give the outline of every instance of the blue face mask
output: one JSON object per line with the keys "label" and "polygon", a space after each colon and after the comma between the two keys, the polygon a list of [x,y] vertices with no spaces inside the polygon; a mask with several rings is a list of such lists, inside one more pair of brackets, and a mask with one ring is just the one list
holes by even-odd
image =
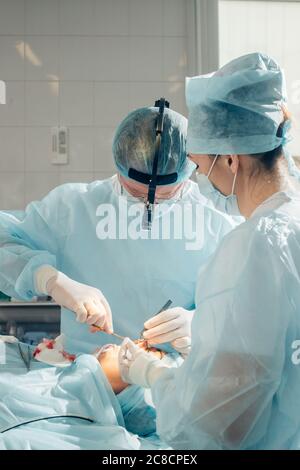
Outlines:
{"label": "blue face mask", "polygon": [[207,175],[198,173],[196,174],[198,186],[200,191],[207,199],[211,201],[215,208],[222,212],[232,216],[241,216],[236,196],[234,193],[234,190],[236,181],[237,173],[234,176],[231,194],[227,196],[223,195],[211,182],[209,178],[216,161],[219,155],[216,155],[211,166]]}

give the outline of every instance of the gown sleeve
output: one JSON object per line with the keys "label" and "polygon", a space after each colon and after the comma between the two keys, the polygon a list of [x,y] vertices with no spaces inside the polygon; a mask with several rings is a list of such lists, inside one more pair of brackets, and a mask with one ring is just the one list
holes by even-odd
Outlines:
{"label": "gown sleeve", "polygon": [[272,403],[281,380],[285,358],[285,339],[292,307],[283,287],[285,278],[284,247],[278,255],[277,236],[257,229],[253,236],[244,229],[237,228],[225,239],[212,261],[199,278],[199,290],[202,284],[207,287],[199,301],[192,325],[192,349],[184,364],[177,370],[169,369],[153,384],[152,389],[154,402],[157,410],[157,431],[161,438],[176,449],[239,449],[254,448],[266,433],[272,410]]}
{"label": "gown sleeve", "polygon": [[70,191],[68,185],[63,185],[50,192],[43,200],[33,202],[28,205],[22,218],[18,218],[8,213],[0,212],[0,290],[11,297],[27,300],[38,294],[35,290],[34,281],[34,273],[37,268],[45,264],[57,267],[57,258],[62,242],[66,236],[66,231],[68,212],[66,202],[70,196]]}

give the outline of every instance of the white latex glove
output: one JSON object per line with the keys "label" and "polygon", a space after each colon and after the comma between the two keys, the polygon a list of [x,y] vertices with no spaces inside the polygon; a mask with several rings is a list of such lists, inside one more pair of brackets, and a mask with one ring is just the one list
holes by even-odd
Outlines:
{"label": "white latex glove", "polygon": [[142,336],[152,345],[170,342],[173,347],[176,350],[185,357],[188,355],[191,347],[191,324],[195,311],[189,311],[180,307],[176,307],[164,311],[145,322],[145,330]]}
{"label": "white latex glove", "polygon": [[157,358],[152,354],[141,349],[128,338],[125,338],[120,348],[119,355],[119,366],[122,379],[125,383],[136,384],[142,387],[147,388],[151,387],[164,371],[168,369],[170,366],[164,364],[164,361]]}
{"label": "white latex glove", "polygon": [[110,307],[102,292],[96,288],[74,281],[61,272],[50,266],[42,266],[35,274],[35,280],[37,291],[51,296],[56,303],[74,312],[78,322],[85,323],[89,325],[96,325],[108,333],[113,332],[112,319],[112,315]]}

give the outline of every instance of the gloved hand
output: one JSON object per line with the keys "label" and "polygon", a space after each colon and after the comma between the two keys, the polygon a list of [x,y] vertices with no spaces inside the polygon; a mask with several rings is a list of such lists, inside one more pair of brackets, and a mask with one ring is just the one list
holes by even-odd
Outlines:
{"label": "gloved hand", "polygon": [[108,333],[113,332],[112,319],[112,315],[110,307],[104,295],[96,288],[74,281],[61,272],[50,266],[42,266],[35,274],[35,280],[38,292],[44,293],[50,295],[56,303],[74,312],[76,316],[77,321],[91,325],[94,324],[101,328]]}
{"label": "gloved hand", "polygon": [[152,354],[140,348],[128,338],[125,338],[120,348],[119,355],[119,366],[122,379],[125,383],[136,384],[142,387],[147,388],[151,387],[153,384],[169,366],[165,365],[163,359],[161,360],[156,357]]}
{"label": "gloved hand", "polygon": [[170,342],[174,349],[178,351],[185,358],[189,353],[191,346],[191,324],[195,310],[189,311],[179,307],[168,309],[146,321],[144,325],[146,330],[144,331],[143,336],[148,342],[151,345],[159,344],[163,343]]}

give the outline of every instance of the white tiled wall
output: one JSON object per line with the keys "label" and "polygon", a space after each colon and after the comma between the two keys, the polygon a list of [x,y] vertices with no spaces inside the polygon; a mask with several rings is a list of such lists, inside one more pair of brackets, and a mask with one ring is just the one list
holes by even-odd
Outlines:
{"label": "white tiled wall", "polygon": [[[292,115],[293,121],[293,133],[294,139],[289,146],[294,156],[300,157],[300,45],[299,36],[300,14],[300,2],[284,0],[280,1],[235,1],[221,0],[219,4],[220,44],[220,61],[221,65],[238,56],[255,51],[259,51],[269,54],[276,59],[285,71],[289,101],[288,108]],[[237,18],[240,20],[232,22],[231,18]]]}
{"label": "white tiled wall", "polygon": [[[132,109],[153,104],[155,99],[165,95],[170,101],[173,109],[186,114],[184,99],[184,79],[187,69],[187,45],[186,6],[188,0],[0,0],[0,79],[7,82],[7,105],[0,105],[0,209],[21,209],[31,200],[41,198],[56,185],[70,181],[88,181],[109,177],[114,171],[111,152],[111,145],[115,126]],[[51,126],[64,125],[69,126],[70,144],[70,159],[68,164],[60,167],[51,164]]]}

